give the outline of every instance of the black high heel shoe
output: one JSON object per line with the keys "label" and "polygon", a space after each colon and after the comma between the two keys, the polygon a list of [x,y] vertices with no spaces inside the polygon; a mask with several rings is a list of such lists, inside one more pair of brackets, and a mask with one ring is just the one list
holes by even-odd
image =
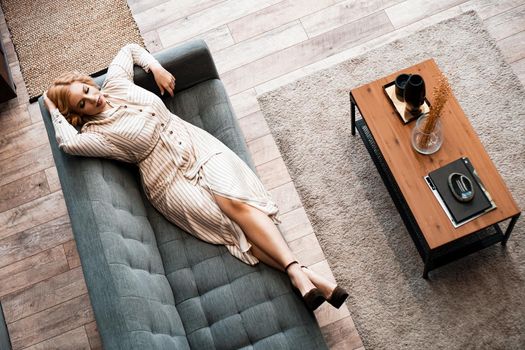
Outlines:
{"label": "black high heel shoe", "polygon": [[336,286],[334,290],[332,292],[330,296],[327,300],[327,302],[331,304],[334,307],[338,309],[340,308],[347,298],[348,298],[349,294],[346,290],[338,286]]}
{"label": "black high heel shoe", "polygon": [[[298,288],[292,285],[292,290],[293,288],[294,293],[301,297],[307,308],[312,311],[316,310],[322,303],[326,300],[323,294],[318,288],[314,288],[309,291],[304,295],[302,295]],[[285,267],[285,273],[292,264],[298,264],[297,260],[292,262]]]}
{"label": "black high heel shoe", "polygon": [[[326,301],[334,307],[338,309],[339,309],[348,297],[349,293],[344,289],[343,288],[336,285],[329,298],[325,299]],[[301,268],[304,268],[309,269],[305,266],[301,266]]]}

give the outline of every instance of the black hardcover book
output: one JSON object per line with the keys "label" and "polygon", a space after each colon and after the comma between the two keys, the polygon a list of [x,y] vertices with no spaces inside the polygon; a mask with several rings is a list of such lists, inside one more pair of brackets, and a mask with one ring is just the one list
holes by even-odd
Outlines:
{"label": "black hardcover book", "polygon": [[[480,186],[477,177],[473,175],[474,170],[468,158],[464,157],[452,162],[440,168],[429,173],[429,176],[443,201],[456,223],[461,223],[493,207],[493,205]],[[474,189],[474,195],[471,201],[466,202],[462,202],[455,198],[449,186],[448,179],[451,173],[458,173],[463,174],[468,177],[472,184]]]}

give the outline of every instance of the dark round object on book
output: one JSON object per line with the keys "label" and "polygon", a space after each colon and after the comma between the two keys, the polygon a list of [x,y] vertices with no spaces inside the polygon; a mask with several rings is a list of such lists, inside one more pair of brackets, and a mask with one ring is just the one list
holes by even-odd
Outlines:
{"label": "dark round object on book", "polygon": [[472,200],[475,194],[473,185],[470,179],[465,175],[461,173],[451,173],[448,178],[448,184],[451,191],[454,196],[458,201],[463,202],[468,202]]}
{"label": "dark round object on book", "polygon": [[410,76],[409,74],[401,74],[396,77],[395,82],[395,92],[396,96],[400,101],[404,101],[404,92],[406,84]]}

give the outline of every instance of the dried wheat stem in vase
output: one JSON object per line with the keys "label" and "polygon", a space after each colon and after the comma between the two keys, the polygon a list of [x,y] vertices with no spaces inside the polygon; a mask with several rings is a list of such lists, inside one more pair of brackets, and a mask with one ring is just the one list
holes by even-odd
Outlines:
{"label": "dried wheat stem in vase", "polygon": [[430,141],[430,135],[434,130],[438,121],[441,112],[447,100],[450,93],[451,93],[451,89],[447,79],[443,75],[439,78],[437,86],[433,90],[434,99],[434,103],[430,106],[430,110],[423,126],[422,127],[422,131],[423,135],[421,137],[418,141],[418,146],[421,148],[427,148]]}

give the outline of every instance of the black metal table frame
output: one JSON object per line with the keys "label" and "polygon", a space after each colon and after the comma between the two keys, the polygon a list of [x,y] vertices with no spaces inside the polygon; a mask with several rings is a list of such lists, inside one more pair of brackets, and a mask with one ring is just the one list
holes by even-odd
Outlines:
{"label": "black metal table frame", "polygon": [[[357,129],[365,146],[371,157],[413,241],[424,263],[423,278],[427,279],[429,271],[480,250],[484,248],[499,242],[504,246],[508,240],[516,222],[520,216],[521,213],[489,226],[471,234],[434,249],[429,247],[413,214],[397,184],[373,136],[368,127],[364,118],[362,118],[356,121],[356,106],[361,114],[359,107],[355,102],[354,98],[350,91],[351,115],[351,132],[354,136]],[[504,234],[498,224],[509,219],[511,219]]]}

